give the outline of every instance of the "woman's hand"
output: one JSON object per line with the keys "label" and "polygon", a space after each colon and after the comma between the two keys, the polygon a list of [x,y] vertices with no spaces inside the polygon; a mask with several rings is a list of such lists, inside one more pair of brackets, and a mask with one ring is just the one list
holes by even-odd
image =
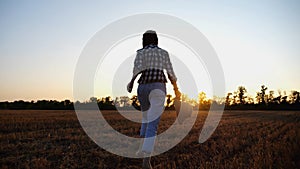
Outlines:
{"label": "woman's hand", "polygon": [[130,81],[127,86],[127,90],[130,94],[132,92],[133,84],[134,84],[133,81]]}
{"label": "woman's hand", "polygon": [[176,82],[173,82],[172,85],[173,85],[173,89],[175,94],[175,99],[176,99],[180,100],[181,96],[181,92],[179,90]]}
{"label": "woman's hand", "polygon": [[127,86],[127,90],[130,94],[131,93],[133,88],[134,82],[136,78],[138,75],[138,74],[142,73],[140,72],[134,75],[133,76],[131,80],[128,84]]}

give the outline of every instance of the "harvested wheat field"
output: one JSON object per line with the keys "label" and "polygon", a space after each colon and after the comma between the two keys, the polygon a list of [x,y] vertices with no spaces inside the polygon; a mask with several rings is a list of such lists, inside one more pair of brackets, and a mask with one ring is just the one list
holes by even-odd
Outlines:
{"label": "harvested wheat field", "polygon": [[[221,121],[218,127],[212,136],[203,144],[198,143],[199,134],[207,115],[207,111],[200,111],[198,115],[197,120],[193,128],[189,133],[179,144],[167,152],[152,158],[152,166],[157,169],[166,169],[177,168],[181,169],[194,168],[200,168],[207,169],[214,168],[235,169],[240,168],[251,169],[255,168],[259,169],[264,168],[284,168],[289,169],[300,168],[300,112],[294,111],[225,111]],[[129,168],[136,169],[141,168],[142,160],[122,157],[110,153],[102,149],[87,136],[81,127],[74,111],[40,110],[1,110],[0,113],[0,168],[7,168],[106,168]],[[131,122],[119,115],[117,111],[102,111],[106,119],[116,130],[129,136],[138,136],[139,128],[139,124]],[[166,111],[163,115],[159,127],[159,133],[167,129],[175,120],[176,116],[174,111]]]}

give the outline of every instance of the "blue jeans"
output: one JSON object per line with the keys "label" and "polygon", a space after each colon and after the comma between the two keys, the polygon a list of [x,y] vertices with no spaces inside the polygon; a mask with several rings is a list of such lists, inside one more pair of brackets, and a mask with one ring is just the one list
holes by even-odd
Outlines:
{"label": "blue jeans", "polygon": [[164,110],[164,106],[166,94],[166,87],[165,83],[155,82],[156,83],[140,84],[139,83],[138,90],[138,98],[141,105],[142,115],[142,123],[140,132],[140,136],[145,138],[143,144],[142,151],[149,153],[153,151],[155,139],[160,118],[161,115]]}

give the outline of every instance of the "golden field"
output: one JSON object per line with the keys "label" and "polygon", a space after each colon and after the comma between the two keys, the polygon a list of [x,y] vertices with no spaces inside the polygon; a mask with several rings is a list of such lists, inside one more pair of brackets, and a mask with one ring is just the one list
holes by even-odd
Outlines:
{"label": "golden field", "polygon": [[[217,168],[231,169],[243,168],[247,169],[276,168],[284,168],[289,169],[300,168],[300,112],[294,111],[225,111],[218,127],[212,136],[203,144],[198,143],[199,134],[207,115],[207,111],[199,111],[197,120],[193,128],[185,138],[176,146],[167,152],[157,156],[153,157],[151,162],[153,167],[159,169],[166,169],[177,168],[181,169],[192,168],[210,169]],[[134,169],[141,168],[142,160],[122,157],[112,154],[102,149],[87,136],[81,127],[74,111],[56,110],[0,110],[0,168],[7,168],[106,168],[130,168]],[[139,124],[130,121],[124,118],[116,111],[108,111],[101,111],[106,119],[116,130],[129,136],[137,137],[139,132]],[[161,119],[159,126],[159,133],[167,129],[175,121],[176,115],[174,111],[165,111]]]}

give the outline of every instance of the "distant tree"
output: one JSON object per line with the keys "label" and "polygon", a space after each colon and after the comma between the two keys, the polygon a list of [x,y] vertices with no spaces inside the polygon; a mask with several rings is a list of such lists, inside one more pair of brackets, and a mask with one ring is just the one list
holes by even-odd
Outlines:
{"label": "distant tree", "polygon": [[274,102],[274,91],[272,90],[270,91],[269,92],[267,103],[269,103],[273,104]]}
{"label": "distant tree", "polygon": [[206,93],[204,92],[200,92],[198,95],[198,101],[200,105],[201,105],[205,104],[207,97],[206,98]]}
{"label": "distant tree", "polygon": [[247,104],[254,104],[254,98],[252,98],[249,94],[247,97]]}
{"label": "distant tree", "polygon": [[231,99],[232,93],[227,93],[226,99],[225,100],[225,104],[226,106],[230,106],[231,105],[232,97]]}
{"label": "distant tree", "polygon": [[289,96],[283,96],[281,99],[281,104],[287,104],[288,103],[287,98]]}
{"label": "distant tree", "polygon": [[290,100],[291,104],[299,104],[300,103],[300,99],[299,95],[300,93],[297,91],[291,91]]}
{"label": "distant tree", "polygon": [[120,101],[121,105],[119,106],[124,107],[126,107],[130,105],[129,103],[130,99],[128,96],[120,96]]}
{"label": "distant tree", "polygon": [[274,104],[280,104],[281,102],[281,98],[282,96],[280,94],[279,96],[274,98],[273,101]]}
{"label": "distant tree", "polygon": [[234,90],[233,95],[232,105],[236,105],[237,103],[237,101],[238,95],[236,91],[235,92]]}
{"label": "distant tree", "polygon": [[281,90],[278,90],[278,96],[273,98],[272,100],[272,104],[277,104],[277,105],[281,103],[281,96],[282,98]]}
{"label": "distant tree", "polygon": [[120,107],[120,102],[119,97],[116,97],[114,101],[114,105],[117,107]]}
{"label": "distant tree", "polygon": [[189,100],[189,98],[187,94],[182,93],[181,96],[181,100],[185,102],[188,102]]}
{"label": "distant tree", "polygon": [[300,92],[296,91],[294,91],[293,94],[295,97],[295,102],[296,104],[300,104]]}
{"label": "distant tree", "polygon": [[287,96],[285,91],[284,90],[284,94],[281,98],[281,103],[279,104],[285,105],[283,104],[288,104],[287,98],[289,97]]}
{"label": "distant tree", "polygon": [[[278,96],[275,96],[273,89],[266,94],[268,88],[264,85],[262,85],[260,91],[256,93],[255,98],[249,95],[246,96],[247,91],[244,86],[239,86],[237,90],[233,92],[229,92],[226,97],[219,97],[213,96],[213,99],[208,99],[205,92],[200,92],[198,95],[198,100],[193,99],[189,98],[187,94],[182,94],[182,100],[191,104],[198,107],[203,110],[209,109],[211,105],[222,105],[225,103],[226,109],[237,109],[235,110],[244,109],[252,109],[250,110],[258,109],[281,110],[300,110],[300,94],[298,91],[292,90],[287,96],[287,92],[285,91],[278,90]],[[81,108],[89,108],[91,103],[97,103],[101,110],[114,110],[118,107],[123,107],[127,110],[131,110],[130,105],[133,105],[136,109],[140,110],[140,104],[136,95],[135,95],[130,98],[127,96],[116,97],[114,101],[110,96],[100,98],[99,100],[95,97],[92,97],[88,100],[84,102],[76,101],[74,103],[67,99],[63,101],[51,100],[44,100],[30,101],[18,100],[11,102],[6,101],[4,102],[0,102],[0,109],[40,109],[47,110],[74,110],[74,105],[78,106],[79,104]],[[166,107],[169,110],[173,110],[174,108],[172,95],[168,94],[166,97]],[[256,97],[257,102],[253,102]]]}
{"label": "distant tree", "polygon": [[243,86],[239,86],[238,88],[238,92],[237,90],[239,100],[239,104],[243,104],[241,105],[245,104],[245,98],[247,97],[244,96],[247,91],[245,87]]}
{"label": "distant tree", "polygon": [[104,97],[100,98],[102,99],[97,99],[97,103],[100,109],[103,110],[115,110],[116,108],[114,104],[114,102],[112,98],[110,97],[112,96],[108,96]]}
{"label": "distant tree", "polygon": [[265,105],[266,103],[266,91],[268,88],[264,85],[261,86],[261,91],[259,92],[257,92],[256,98],[258,103],[261,104]]}
{"label": "distant tree", "polygon": [[213,96],[213,99],[212,99],[216,104],[220,105],[225,104],[226,100],[226,98],[224,97]]}
{"label": "distant tree", "polygon": [[206,93],[204,92],[200,92],[198,95],[199,110],[200,109],[207,109],[205,110],[209,109],[209,108],[211,104],[211,100],[207,99]]}
{"label": "distant tree", "polygon": [[189,103],[194,106],[198,106],[198,103],[196,99],[189,99]]}
{"label": "distant tree", "polygon": [[138,97],[135,95],[134,94],[130,100],[132,101],[132,105],[135,109],[140,110],[141,110],[140,103],[138,100]]}
{"label": "distant tree", "polygon": [[260,92],[256,92],[256,96],[255,97],[258,104],[261,104],[262,103],[262,99],[261,94]]}
{"label": "distant tree", "polygon": [[95,97],[90,97],[90,98],[89,102],[93,103],[97,103],[97,98]]}
{"label": "distant tree", "polygon": [[105,103],[105,99],[106,98],[102,97],[98,99],[97,98],[97,102],[99,105],[103,105]]}
{"label": "distant tree", "polygon": [[261,94],[262,100],[262,104],[266,104],[265,95],[266,97],[266,91],[268,88],[264,85],[262,85],[261,88]]}
{"label": "distant tree", "polygon": [[66,99],[65,101],[64,99],[64,106],[69,106],[71,103],[71,101]]}
{"label": "distant tree", "polygon": [[113,105],[113,102],[110,96],[106,96],[108,97],[105,97],[105,102],[103,102],[107,105]]}
{"label": "distant tree", "polygon": [[0,102],[0,109],[8,109],[10,104],[7,100],[6,102]]}

